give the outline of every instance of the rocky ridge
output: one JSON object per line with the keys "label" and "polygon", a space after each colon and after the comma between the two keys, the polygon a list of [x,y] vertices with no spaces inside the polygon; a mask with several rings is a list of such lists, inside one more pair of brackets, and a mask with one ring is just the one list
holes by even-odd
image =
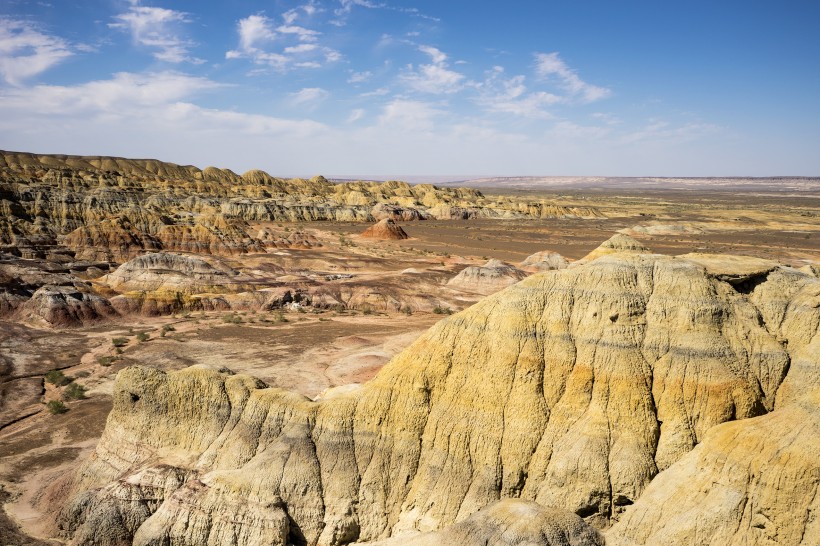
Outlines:
{"label": "rocky ridge", "polygon": [[402,182],[355,182],[335,184],[319,176],[308,180],[277,178],[257,169],[239,175],[227,169],[183,166],[152,160],[0,152],[0,245],[22,257],[42,257],[56,245],[70,250],[78,259],[121,262],[147,251],[159,250],[228,255],[258,252],[284,243],[255,236],[250,224],[254,222],[283,222],[328,220],[370,222],[386,218],[397,220],[447,219],[480,217],[499,218],[568,216],[577,217],[601,217],[594,208],[563,207],[549,202],[486,197],[470,188],[442,188],[427,184],[413,185]]}
{"label": "rocky ridge", "polygon": [[400,240],[407,239],[408,237],[407,233],[397,224],[390,218],[386,218],[369,227],[361,234],[361,237],[384,240]]}
{"label": "rocky ridge", "polygon": [[[820,385],[820,280],[785,266],[742,268],[744,280],[727,276],[726,265],[744,266],[743,258],[719,262],[699,256],[667,257],[636,248],[615,252],[610,241],[599,258],[577,266],[535,275],[437,324],[364,386],[334,390],[317,401],[267,386],[252,378],[197,366],[169,374],[140,366],[120,372],[115,387],[114,406],[95,456],[82,465],[71,484],[54,484],[76,492],[61,514],[61,529],[76,544],[279,544],[296,543],[330,545],[381,540],[407,532],[442,532],[438,539],[493,534],[511,508],[490,504],[513,497],[570,510],[601,530],[617,544],[689,544],[717,537],[734,544],[808,544],[814,530],[819,468],[815,455],[820,419],[817,390]],[[530,521],[528,534],[550,519],[567,522],[569,514],[553,513]],[[596,544],[594,536],[555,543]],[[542,537],[526,543],[551,544]]]}

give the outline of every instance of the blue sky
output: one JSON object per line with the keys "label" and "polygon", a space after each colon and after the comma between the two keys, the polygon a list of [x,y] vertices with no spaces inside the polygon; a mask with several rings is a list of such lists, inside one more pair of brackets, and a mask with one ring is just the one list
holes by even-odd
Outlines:
{"label": "blue sky", "polygon": [[7,150],[158,158],[176,163],[227,167],[239,172],[258,167],[277,175],[440,176],[521,175],[721,176],[820,175],[820,1],[512,1],[331,0],[210,2],[159,0],[0,0],[0,148]]}

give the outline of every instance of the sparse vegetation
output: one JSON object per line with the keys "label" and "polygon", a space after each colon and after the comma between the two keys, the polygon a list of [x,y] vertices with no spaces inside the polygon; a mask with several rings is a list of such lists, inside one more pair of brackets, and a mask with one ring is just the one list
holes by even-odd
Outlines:
{"label": "sparse vegetation", "polygon": [[434,315],[435,314],[444,314],[449,315],[453,313],[453,311],[449,308],[450,307],[446,308],[440,306],[436,306],[433,310]]}
{"label": "sparse vegetation", "polygon": [[243,324],[244,322],[243,318],[239,315],[235,313],[228,313],[222,317],[223,322],[233,324]]}
{"label": "sparse vegetation", "polygon": [[62,371],[58,370],[52,370],[47,372],[44,377],[46,382],[48,382],[58,387],[63,386],[68,384],[71,380],[64,375]]}
{"label": "sparse vegetation", "polygon": [[86,388],[81,385],[77,383],[71,382],[65,389],[63,393],[63,397],[65,400],[74,399],[78,400],[87,398],[86,393]]}
{"label": "sparse vegetation", "polygon": [[140,342],[144,342],[150,339],[150,335],[146,332],[140,332],[136,335],[136,339]]}
{"label": "sparse vegetation", "polygon": [[57,400],[50,400],[46,405],[47,410],[53,415],[61,414],[67,412],[68,410],[67,406],[61,401]]}
{"label": "sparse vegetation", "polygon": [[102,366],[107,367],[111,366],[116,359],[116,357],[107,355],[105,356],[101,356],[97,358],[97,362]]}
{"label": "sparse vegetation", "polygon": [[112,345],[117,348],[123,347],[128,344],[128,339],[124,337],[116,337],[112,339]]}

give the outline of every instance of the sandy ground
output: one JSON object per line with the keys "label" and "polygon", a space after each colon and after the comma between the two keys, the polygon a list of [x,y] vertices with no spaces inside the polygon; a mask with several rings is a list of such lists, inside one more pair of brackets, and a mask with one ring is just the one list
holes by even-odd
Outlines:
{"label": "sandy ground", "polygon": [[[311,311],[305,312],[212,312],[150,318],[138,317],[61,332],[0,321],[0,496],[7,510],[0,512],[0,544],[46,544],[30,537],[42,533],[43,515],[37,511],[37,493],[43,484],[70,470],[93,450],[111,406],[111,394],[115,373],[127,365],[140,364],[171,370],[199,363],[255,375],[271,385],[291,389],[313,398],[329,387],[367,381],[395,354],[407,346],[443,316],[429,313]],[[456,310],[471,304],[479,296],[454,293],[443,284],[464,267],[495,257],[514,264],[541,250],[554,250],[573,260],[582,257],[618,231],[630,234],[660,253],[682,254],[694,251],[743,254],[771,258],[796,266],[820,261],[820,212],[818,200],[775,195],[759,196],[720,194],[696,197],[668,192],[608,193],[591,191],[549,195],[564,203],[598,207],[608,218],[593,220],[580,219],[429,221],[402,224],[412,239],[392,242],[370,241],[356,237],[366,225],[328,222],[293,227],[314,231],[325,245],[315,250],[287,250],[265,255],[228,258],[233,265],[263,277],[281,274],[281,266],[296,271],[305,283],[329,274],[353,275],[353,280],[339,280],[342,293],[346,284],[356,284],[376,293],[383,291],[411,296],[417,292],[451,303]],[[44,402],[61,398],[64,390],[43,381],[46,371],[57,369],[87,388],[87,399],[65,401],[69,411],[55,416],[44,410]],[[118,355],[111,341],[119,336],[127,340]],[[150,339],[140,342],[137,335],[146,333]],[[536,199],[545,194],[529,193]]]}

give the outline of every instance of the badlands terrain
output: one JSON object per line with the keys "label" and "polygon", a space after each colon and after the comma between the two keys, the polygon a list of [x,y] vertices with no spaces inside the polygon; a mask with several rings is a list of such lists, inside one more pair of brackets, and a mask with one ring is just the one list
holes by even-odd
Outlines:
{"label": "badlands terrain", "polygon": [[632,545],[671,544],[820,544],[820,278],[820,198],[815,179],[641,182],[570,184],[476,182],[481,188],[278,178],[258,170],[245,173],[120,158],[56,156],[3,152],[0,156],[0,460],[0,544],[232,544],[471,544]]}

